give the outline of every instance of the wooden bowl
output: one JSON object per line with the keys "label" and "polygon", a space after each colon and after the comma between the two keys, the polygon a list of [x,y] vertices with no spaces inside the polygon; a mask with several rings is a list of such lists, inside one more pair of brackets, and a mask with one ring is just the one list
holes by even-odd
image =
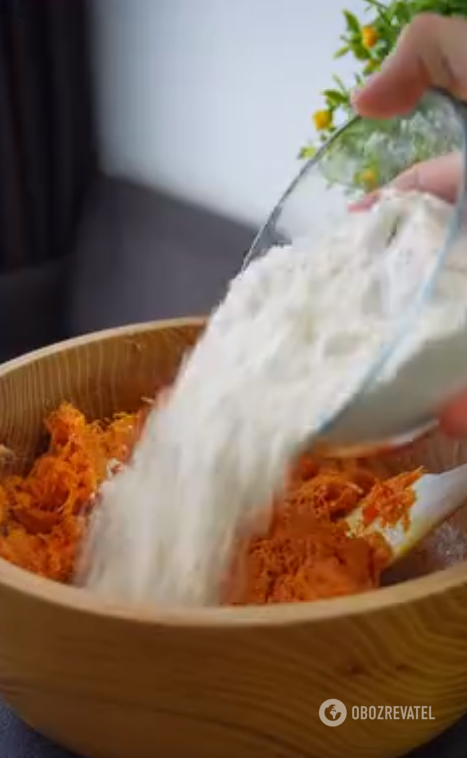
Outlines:
{"label": "wooden bowl", "polygon": [[[164,612],[147,607],[135,609],[102,604],[88,592],[43,580],[0,560],[0,689],[3,696],[29,724],[66,747],[91,758],[251,758],[261,755],[320,758],[382,758],[401,755],[445,729],[467,709],[467,563],[461,563],[443,571],[358,596],[309,604]],[[0,367],[0,441],[31,456],[35,453],[44,416],[66,398],[88,413],[99,418],[116,409],[130,410],[160,382],[172,379],[186,348],[195,342],[203,322],[183,320],[108,331],[41,350]],[[431,720],[357,720],[352,717],[354,706],[431,706]],[[438,434],[409,453],[415,461],[428,458],[436,468],[467,458],[465,447],[447,444]],[[321,703],[334,697],[346,703],[347,719],[334,729],[320,722],[318,714]],[[455,546],[467,546],[466,529],[459,518]],[[394,460],[392,465],[405,465],[408,461]]]}

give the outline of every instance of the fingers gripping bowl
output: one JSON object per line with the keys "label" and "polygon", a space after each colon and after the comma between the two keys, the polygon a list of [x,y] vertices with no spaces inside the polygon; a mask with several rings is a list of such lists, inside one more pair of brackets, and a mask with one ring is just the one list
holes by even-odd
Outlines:
{"label": "fingers gripping bowl", "polygon": [[[300,754],[325,758],[401,755],[440,732],[463,713],[467,699],[467,565],[460,561],[446,570],[356,596],[313,603],[158,613],[155,609],[108,606],[85,591],[45,580],[0,560],[0,692],[27,722],[67,747],[93,758],[147,758],[159,753],[169,756],[254,756],[263,751],[285,756]],[[188,320],[152,324],[92,335],[27,356],[0,367],[0,437],[6,446],[21,452],[24,466],[39,450],[43,418],[67,398],[92,418],[104,418],[114,411],[134,410],[158,385],[170,383],[186,349],[193,345],[202,328],[202,321]],[[399,570],[405,579],[448,565],[467,554],[467,521],[462,513],[433,539],[434,548],[427,547]],[[435,472],[467,460],[467,447],[452,444],[435,434],[385,462],[396,471],[422,462]],[[435,720],[359,721],[351,718],[352,705],[431,705]],[[321,702],[334,697],[344,701],[350,714],[339,728],[332,731],[317,718]]]}

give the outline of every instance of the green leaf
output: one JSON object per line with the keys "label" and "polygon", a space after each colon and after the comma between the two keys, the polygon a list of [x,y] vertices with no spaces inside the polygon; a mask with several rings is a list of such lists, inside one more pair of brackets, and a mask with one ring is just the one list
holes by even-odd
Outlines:
{"label": "green leaf", "polygon": [[360,34],[360,24],[358,20],[354,14],[347,10],[344,10],[343,12],[347,22],[347,26],[349,30],[358,35]]}
{"label": "green leaf", "polygon": [[299,160],[308,160],[314,156],[316,152],[316,148],[312,145],[308,145],[301,148],[297,156]]}
{"label": "green leaf", "polygon": [[334,55],[334,59],[338,59],[348,54],[349,50],[349,46],[345,45],[338,50],[337,51]]}
{"label": "green leaf", "polygon": [[387,5],[384,4],[378,0],[366,0],[367,6],[369,7],[378,9],[384,11],[385,13],[388,9]]}
{"label": "green leaf", "polygon": [[394,2],[388,6],[377,0],[366,0],[368,6],[367,10],[376,10],[377,17],[370,25],[377,27],[379,32],[385,35],[390,34],[392,29],[392,24],[394,9]]}
{"label": "green leaf", "polygon": [[410,9],[404,0],[395,3],[393,9],[393,16],[396,21],[399,25],[404,25],[408,23],[411,19],[411,13]]}
{"label": "green leaf", "polygon": [[354,115],[354,109],[350,101],[349,99],[349,101],[342,105],[342,109],[347,116],[349,118]]}
{"label": "green leaf", "polygon": [[372,50],[373,57],[375,57],[379,60],[386,57],[386,56],[390,51],[391,47],[387,40],[383,38],[380,38]]}
{"label": "green leaf", "polygon": [[328,89],[323,92],[323,95],[326,99],[328,103],[334,107],[337,107],[347,102],[348,100],[348,95],[344,94],[342,91],[338,90]]}
{"label": "green leaf", "polygon": [[347,90],[342,80],[339,76],[335,75],[333,77],[333,81],[334,81],[338,88],[343,94],[347,94]]}
{"label": "green leaf", "polygon": [[351,44],[351,49],[356,58],[361,61],[365,61],[371,58],[371,54],[367,48],[366,49],[360,41],[356,41]]}

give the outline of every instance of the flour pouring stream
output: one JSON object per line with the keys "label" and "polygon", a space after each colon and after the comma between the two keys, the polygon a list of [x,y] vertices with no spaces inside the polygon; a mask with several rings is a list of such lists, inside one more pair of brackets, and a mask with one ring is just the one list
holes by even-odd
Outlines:
{"label": "flour pouring stream", "polygon": [[[224,299],[210,317],[204,334],[184,363],[163,405],[152,410],[130,463],[104,485],[85,545],[77,581],[108,599],[180,606],[202,606],[218,604],[222,582],[238,536],[269,522],[274,495],[282,489],[290,465],[301,450],[320,435],[357,394],[384,351],[398,333],[413,296],[436,268],[452,209],[442,201],[417,193],[402,193],[386,191],[369,211],[347,214],[337,229],[317,240],[303,240],[269,250],[267,254],[251,262],[230,284]],[[435,341],[466,334],[467,266],[463,252],[466,236],[439,275],[440,285],[424,305],[376,378],[375,387],[388,387],[415,355]]]}

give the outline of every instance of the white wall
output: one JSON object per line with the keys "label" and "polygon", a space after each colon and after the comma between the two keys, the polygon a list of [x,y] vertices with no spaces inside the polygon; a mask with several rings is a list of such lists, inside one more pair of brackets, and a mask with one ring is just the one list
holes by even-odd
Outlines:
{"label": "white wall", "polygon": [[360,0],[170,0],[93,0],[95,67],[102,154],[105,169],[112,174],[137,180],[238,218],[259,223],[298,168],[296,153],[312,131],[310,115],[320,104],[320,91],[330,85],[332,74],[338,72],[348,79],[353,70],[352,60],[333,61],[343,27],[341,8],[362,9],[364,5]]}

